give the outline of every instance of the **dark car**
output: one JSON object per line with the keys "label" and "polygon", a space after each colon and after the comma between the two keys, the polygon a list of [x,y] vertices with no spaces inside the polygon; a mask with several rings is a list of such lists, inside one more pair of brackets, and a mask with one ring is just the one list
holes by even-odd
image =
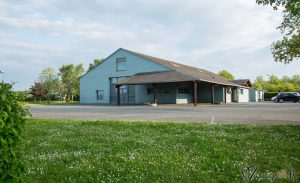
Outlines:
{"label": "dark car", "polygon": [[275,99],[274,102],[278,103],[277,102],[283,103],[281,102],[300,102],[300,96],[296,95],[292,93],[281,93],[283,94],[279,94]]}

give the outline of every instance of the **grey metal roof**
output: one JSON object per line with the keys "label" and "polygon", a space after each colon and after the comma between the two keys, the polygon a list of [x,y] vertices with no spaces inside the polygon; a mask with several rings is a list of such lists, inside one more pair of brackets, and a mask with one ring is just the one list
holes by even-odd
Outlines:
{"label": "grey metal roof", "polygon": [[126,79],[122,80],[117,83],[117,85],[134,84],[142,84],[161,83],[170,83],[174,82],[191,81],[195,80],[196,79],[192,77],[173,70],[169,71],[157,72],[144,73],[140,73],[132,76]]}
{"label": "grey metal roof", "polygon": [[166,72],[143,73],[138,74],[130,77],[124,80],[118,82],[117,85],[131,84],[156,83],[172,82],[189,81],[201,81],[230,86],[239,86],[238,84],[231,82],[224,78],[216,74],[206,70],[190,66],[159,58],[123,49],[124,50],[141,57],[146,59],[164,66],[170,69],[170,71]]}

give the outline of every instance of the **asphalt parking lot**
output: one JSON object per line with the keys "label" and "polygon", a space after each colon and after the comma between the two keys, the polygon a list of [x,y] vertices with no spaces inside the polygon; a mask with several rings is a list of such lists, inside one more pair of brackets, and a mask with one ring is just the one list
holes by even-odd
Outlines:
{"label": "asphalt parking lot", "polygon": [[36,105],[30,106],[33,118],[60,119],[73,119],[96,120],[140,120],[163,121],[175,121],[221,123],[240,123],[263,124],[289,124],[300,125],[300,103],[246,103],[242,104],[203,105],[196,107],[192,105],[159,105],[158,107],[142,106],[117,106],[109,105],[105,106],[95,105]]}

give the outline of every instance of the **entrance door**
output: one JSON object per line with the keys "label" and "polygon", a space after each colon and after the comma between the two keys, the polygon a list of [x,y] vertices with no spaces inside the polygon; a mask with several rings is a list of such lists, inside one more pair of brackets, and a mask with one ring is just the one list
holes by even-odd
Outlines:
{"label": "entrance door", "polygon": [[128,104],[129,102],[128,87],[129,86],[121,86],[120,89],[120,102],[124,104]]}
{"label": "entrance door", "polygon": [[238,89],[236,88],[232,88],[231,96],[232,98],[232,102],[237,102],[238,101],[237,97],[238,93]]}
{"label": "entrance door", "polygon": [[[125,86],[120,86],[120,103],[123,104],[134,104],[135,102],[135,86],[133,85],[123,85]],[[121,80],[127,78],[125,77],[114,77],[110,78],[110,103],[112,104],[116,104],[117,102],[117,87],[116,89],[115,83]]]}

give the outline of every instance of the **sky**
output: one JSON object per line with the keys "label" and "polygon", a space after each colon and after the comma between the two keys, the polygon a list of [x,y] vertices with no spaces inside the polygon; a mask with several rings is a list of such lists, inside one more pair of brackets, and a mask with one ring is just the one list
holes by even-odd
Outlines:
{"label": "sky", "polygon": [[88,1],[76,0],[63,1],[59,0],[0,0],[0,70],[4,71],[1,77],[7,82],[16,82],[14,90],[27,90],[38,78],[39,73],[46,67],[51,67],[57,70],[62,64],[78,64],[83,63],[86,69],[95,58],[105,58],[120,47],[177,62],[205,69],[216,73],[224,69],[229,71],[235,75],[236,79],[243,78],[248,78],[254,81],[257,76],[267,77],[272,74],[279,76],[299,74],[300,62],[296,61],[288,65],[274,62],[270,48],[271,43],[282,38],[280,31],[276,29],[282,21],[282,11],[274,11],[271,7],[258,5],[252,0],[119,0],[92,0]]}

